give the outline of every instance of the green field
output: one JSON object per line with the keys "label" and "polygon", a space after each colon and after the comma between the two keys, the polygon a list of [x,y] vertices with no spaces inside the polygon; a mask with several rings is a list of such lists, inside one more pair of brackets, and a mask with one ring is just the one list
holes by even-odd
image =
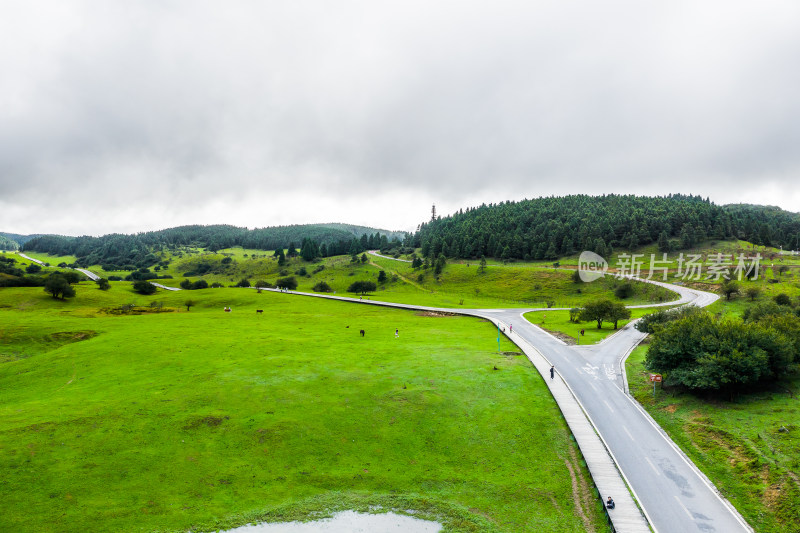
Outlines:
{"label": "green field", "polygon": [[[616,332],[612,323],[604,322],[601,329],[597,329],[596,321],[584,322],[573,322],[569,320],[570,315],[569,311],[561,310],[548,310],[525,313],[524,317],[530,322],[546,330],[559,333],[561,338],[569,344],[594,344],[599,342]],[[633,320],[640,318],[645,315],[664,308],[663,306],[653,308],[641,308],[631,309],[631,319],[618,321],[618,330]],[[583,329],[585,335],[580,335]]]}
{"label": "green field", "polygon": [[[293,276],[298,280],[298,291],[311,292],[317,283],[325,281],[338,296],[360,297],[347,292],[347,288],[355,281],[363,280],[376,281],[380,270],[386,271],[387,279],[370,298],[384,301],[453,308],[524,307],[574,307],[590,299],[605,298],[616,300],[613,289],[621,282],[610,278],[592,283],[576,283],[571,279],[572,272],[527,264],[487,267],[486,272],[479,272],[477,263],[450,263],[437,279],[432,269],[412,269],[409,263],[369,256],[367,262],[352,263],[349,256],[332,257],[309,263],[299,258],[290,259],[281,268],[271,253],[229,248],[214,254],[191,249],[164,255],[170,263],[166,269],[160,268],[156,273],[173,277],[154,281],[165,285],[177,287],[185,278],[194,281],[202,278],[210,284],[217,282],[229,287],[244,278],[252,284],[262,280],[274,284],[279,277]],[[624,302],[634,304],[668,301],[677,297],[672,292],[653,285],[634,284],[634,294]],[[107,273],[92,267],[100,275],[127,273]]]}
{"label": "green field", "polygon": [[[39,288],[0,289],[0,467],[3,473],[1,531],[205,531],[254,521],[306,518],[317,512],[378,506],[420,511],[420,516],[441,520],[449,531],[606,531],[604,513],[571,436],[541,377],[509,342],[498,354],[494,327],[476,319],[426,314],[244,289],[217,289],[141,296],[131,292],[129,283],[117,282],[105,293],[91,283],[80,283],[74,300],[53,300]],[[198,302],[188,313],[183,305],[188,296]],[[136,304],[132,314],[119,310],[121,304]]]}

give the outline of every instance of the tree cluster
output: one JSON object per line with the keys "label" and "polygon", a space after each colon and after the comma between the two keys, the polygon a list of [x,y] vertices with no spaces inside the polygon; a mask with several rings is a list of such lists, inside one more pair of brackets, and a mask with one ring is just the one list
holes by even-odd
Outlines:
{"label": "tree cluster", "polygon": [[782,378],[795,369],[800,347],[800,318],[792,313],[760,315],[758,320],[716,319],[704,312],[696,316],[680,318],[655,327],[646,361],[646,367],[652,371],[663,373],[665,384],[680,385],[692,390],[725,392],[732,396],[760,384]]}
{"label": "tree cluster", "polygon": [[356,281],[349,286],[347,290],[348,292],[360,294],[365,295],[368,293],[373,292],[377,290],[377,286],[375,282],[369,281]]}
{"label": "tree cluster", "polygon": [[615,330],[618,329],[618,320],[628,320],[631,316],[631,312],[623,304],[610,301],[611,300],[595,300],[587,303],[580,311],[577,315],[579,321],[594,321],[597,325],[597,329],[602,329],[602,322],[612,322]]}

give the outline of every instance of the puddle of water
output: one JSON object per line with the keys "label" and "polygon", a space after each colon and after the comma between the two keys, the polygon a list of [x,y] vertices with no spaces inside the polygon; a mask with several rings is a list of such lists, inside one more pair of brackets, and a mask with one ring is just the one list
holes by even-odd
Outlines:
{"label": "puddle of water", "polygon": [[242,526],[225,532],[226,533],[399,533],[439,533],[443,527],[437,522],[429,521],[390,512],[381,514],[368,514],[351,511],[336,513],[333,517],[310,522],[296,522],[266,523]]}

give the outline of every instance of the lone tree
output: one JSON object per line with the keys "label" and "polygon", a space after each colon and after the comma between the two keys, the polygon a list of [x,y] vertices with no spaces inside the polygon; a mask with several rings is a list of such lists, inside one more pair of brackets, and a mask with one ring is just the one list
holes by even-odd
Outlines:
{"label": "lone tree", "polygon": [[157,287],[151,283],[145,280],[138,280],[133,283],[133,290],[143,295],[151,295],[157,292]]}
{"label": "lone tree", "polygon": [[751,301],[755,301],[760,295],[762,291],[759,287],[748,287],[745,291],[746,295],[750,298]]}
{"label": "lone tree", "polygon": [[191,310],[189,309],[197,304],[196,303],[194,300],[189,299],[184,302],[185,307],[186,305],[187,311],[187,312]]}
{"label": "lone tree", "polygon": [[482,256],[478,270],[479,273],[484,273],[486,270],[487,263],[486,258],[485,256]]}
{"label": "lone tree", "polygon": [[281,289],[294,290],[297,288],[298,284],[296,279],[293,275],[288,277],[280,278],[276,280],[276,286]]}
{"label": "lone tree", "polygon": [[607,320],[613,322],[615,331],[618,327],[618,320],[628,320],[631,316],[631,311],[621,303],[612,303],[612,304],[607,317]]}
{"label": "lone tree", "polygon": [[349,286],[347,290],[348,292],[357,293],[364,295],[369,292],[373,292],[377,289],[377,285],[371,281],[356,281]]}
{"label": "lone tree", "polygon": [[377,279],[379,283],[385,283],[387,280],[386,272],[384,270],[380,270],[378,274],[378,278]]}
{"label": "lone tree", "polygon": [[75,271],[69,271],[62,274],[68,283],[72,285],[80,282],[84,277],[83,275]]}
{"label": "lone tree", "polygon": [[437,277],[443,271],[446,265],[446,259],[444,254],[440,253],[434,264],[434,273]]}
{"label": "lone tree", "polygon": [[737,282],[730,280],[726,280],[720,287],[719,291],[725,296],[727,300],[730,300],[732,295],[740,292],[739,286]]}
{"label": "lone tree", "polygon": [[579,317],[580,321],[595,321],[597,324],[597,329],[602,329],[602,322],[610,316],[613,303],[608,300],[598,300],[594,301],[588,302],[581,311]]}
{"label": "lone tree", "polygon": [[104,278],[99,278],[96,282],[98,286],[99,290],[106,291],[110,289],[110,284],[108,280]]}
{"label": "lone tree", "polygon": [[74,289],[60,273],[53,273],[46,279],[44,287],[44,291],[52,295],[53,299],[62,299],[74,297],[76,293]]}

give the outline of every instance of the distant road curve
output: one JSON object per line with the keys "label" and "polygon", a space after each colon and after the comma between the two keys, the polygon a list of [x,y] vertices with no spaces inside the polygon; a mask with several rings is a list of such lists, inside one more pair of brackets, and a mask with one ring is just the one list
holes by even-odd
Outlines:
{"label": "distant road curve", "polygon": [[[101,278],[97,275],[86,269],[78,268],[73,269],[82,273],[87,276],[90,280],[95,281]],[[46,266],[44,262],[37,259],[31,257],[21,252],[16,253],[23,258],[36,263],[42,266]]]}
{"label": "distant road curve", "polygon": [[175,287],[170,287],[157,283],[150,281],[151,284],[159,288],[171,291],[179,291],[183,290],[183,289]]}
{"label": "distant road curve", "polygon": [[392,260],[408,263],[409,263],[413,262],[409,260],[400,259],[380,254],[378,250],[369,250],[368,253],[374,256]]}

